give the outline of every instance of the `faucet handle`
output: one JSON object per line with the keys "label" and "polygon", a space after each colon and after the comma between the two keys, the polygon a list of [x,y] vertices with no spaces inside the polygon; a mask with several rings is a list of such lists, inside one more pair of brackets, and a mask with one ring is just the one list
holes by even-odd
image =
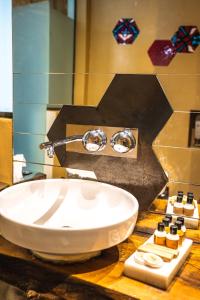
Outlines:
{"label": "faucet handle", "polygon": [[107,142],[107,138],[104,132],[100,129],[94,129],[96,130],[91,130],[86,132],[83,136],[82,143],[85,149],[88,151],[92,152],[99,151],[103,150]]}
{"label": "faucet handle", "polygon": [[136,144],[136,141],[131,130],[132,129],[126,128],[122,131],[119,131],[115,133],[112,137],[110,141],[110,143],[114,151],[121,153],[126,153],[130,151],[135,148]]}

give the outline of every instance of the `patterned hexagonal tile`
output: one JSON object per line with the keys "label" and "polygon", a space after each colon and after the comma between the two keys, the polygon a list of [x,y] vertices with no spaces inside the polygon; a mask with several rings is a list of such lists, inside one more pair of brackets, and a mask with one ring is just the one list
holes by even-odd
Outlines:
{"label": "patterned hexagonal tile", "polygon": [[153,64],[153,65],[160,66],[168,66],[176,54],[176,50],[171,41],[169,40],[155,40],[148,50],[148,54]]}
{"label": "patterned hexagonal tile", "polygon": [[176,52],[185,53],[193,53],[200,43],[200,34],[198,29],[197,26],[183,26],[183,25],[179,27],[177,32],[172,36],[171,41],[173,45],[175,48]]}
{"label": "patterned hexagonal tile", "polygon": [[139,33],[139,29],[134,19],[132,18],[121,18],[117,23],[113,30],[113,33],[114,37],[118,44],[124,44],[124,45],[128,44],[132,44],[137,37]]}

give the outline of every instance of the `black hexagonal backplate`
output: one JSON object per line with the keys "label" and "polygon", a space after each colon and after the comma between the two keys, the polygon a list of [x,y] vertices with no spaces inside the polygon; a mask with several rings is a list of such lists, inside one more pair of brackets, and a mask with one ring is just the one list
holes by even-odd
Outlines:
{"label": "black hexagonal backplate", "polygon": [[148,75],[116,74],[97,107],[70,106],[64,105],[48,133],[49,140],[53,141],[66,138],[66,124],[75,124],[105,126],[119,127],[138,128],[139,132],[138,155],[138,159],[112,157],[108,156],[81,154],[80,153],[66,152],[65,146],[60,147],[55,149],[59,161],[61,166],[94,171],[97,177],[97,180],[115,185],[125,189],[133,194],[138,199],[141,211],[147,209],[150,204],[166,184],[167,178],[163,170],[152,149],[152,143],[171,115],[173,111],[155,75]]}

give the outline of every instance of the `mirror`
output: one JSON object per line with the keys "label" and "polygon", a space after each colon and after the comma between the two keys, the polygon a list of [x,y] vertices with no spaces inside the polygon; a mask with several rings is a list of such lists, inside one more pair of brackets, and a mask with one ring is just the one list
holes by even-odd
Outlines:
{"label": "mirror", "polygon": [[[39,144],[46,141],[46,135],[63,104],[92,105],[97,105],[105,91],[105,86],[107,87],[114,77],[114,72],[92,72],[95,54],[90,55],[90,44],[92,43],[94,47],[96,32],[91,33],[90,22],[97,22],[97,20],[91,20],[92,15],[90,2],[96,4],[93,8],[96,15],[98,6],[94,1],[82,0],[56,0],[52,1],[48,0],[13,0],[13,15],[12,19],[13,31],[13,71],[14,91],[13,95],[14,107],[14,112],[13,116],[14,124],[14,154],[23,154],[27,162],[32,164],[31,170],[33,173],[38,171],[43,172],[43,164],[60,166],[55,159],[50,160],[46,157],[45,153],[38,148]],[[93,59],[89,63],[89,54]],[[18,158],[14,157],[15,161],[19,159],[19,155]],[[110,37],[110,32],[108,27],[108,32]]]}
{"label": "mirror", "polygon": [[[56,107],[57,105],[68,104],[72,104],[73,100],[74,71],[75,41],[75,0],[61,1],[31,1],[27,0],[23,1],[17,0],[13,0],[13,11],[12,15],[13,27],[13,61],[14,83],[14,101],[15,107],[14,109],[18,115],[20,108],[20,104],[35,104],[34,110],[39,105]],[[28,110],[27,106],[22,109]]]}
{"label": "mirror", "polygon": [[[75,0],[57,1],[29,1],[13,0],[12,20],[13,32],[13,63],[14,109],[13,119],[14,121],[14,154],[23,154],[27,162],[37,163],[31,167],[31,172],[43,172],[43,166],[40,164],[45,164],[45,156],[43,151],[38,151],[38,144],[44,141],[49,128],[56,116],[60,107],[64,104],[73,104],[75,37]],[[19,156],[15,159],[18,160]]]}
{"label": "mirror", "polygon": [[[13,36],[14,104],[14,154],[24,154],[26,161],[26,166],[24,170],[33,174],[40,172],[48,177],[57,177],[66,176],[66,170],[60,167],[56,158],[50,160],[44,152],[39,149],[38,145],[47,140],[46,135],[63,104],[70,104],[96,106],[101,99],[112,80],[115,74],[156,74],[159,81],[174,111],[171,117],[154,142],[153,148],[165,171],[169,173],[169,181],[170,195],[174,195],[179,190],[195,192],[195,197],[199,202],[200,188],[199,174],[200,152],[199,148],[189,147],[188,142],[191,114],[200,111],[200,78],[199,51],[186,55],[177,54],[168,67],[158,67],[153,65],[148,55],[148,50],[155,39],[170,38],[182,21],[190,17],[193,21],[194,25],[198,25],[199,15],[199,3],[195,2],[190,5],[190,12],[180,5],[180,1],[166,2],[161,4],[159,0],[155,0],[153,5],[147,7],[145,1],[113,0],[70,0],[66,1],[30,0],[13,0]],[[120,17],[134,17],[140,30],[138,37],[131,45],[118,45],[113,36],[112,31]],[[161,215],[165,213],[163,208],[166,203],[155,200],[149,210],[154,213]],[[182,15],[181,21],[176,19],[176,15]]]}

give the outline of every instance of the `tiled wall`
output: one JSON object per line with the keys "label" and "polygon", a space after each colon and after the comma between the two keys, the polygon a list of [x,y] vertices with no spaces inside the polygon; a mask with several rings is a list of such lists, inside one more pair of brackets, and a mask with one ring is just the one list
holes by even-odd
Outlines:
{"label": "tiled wall", "polygon": [[[184,6],[182,0],[168,1],[160,0],[144,1],[109,0],[111,1],[102,0],[100,5],[99,0],[91,0],[89,8],[90,12],[88,14],[85,21],[90,30],[87,37],[87,46],[83,40],[77,44],[77,55],[82,63],[76,64],[76,81],[77,93],[75,93],[75,103],[84,103],[90,105],[96,105],[99,101],[112,80],[115,73],[155,73],[170,103],[174,110],[173,114],[163,129],[153,143],[153,148],[166,172],[168,173],[170,182],[181,182],[190,189],[195,190],[198,197],[200,192],[200,178],[199,174],[200,160],[200,149],[196,148],[188,148],[189,125],[190,111],[196,111],[200,110],[200,47],[198,47],[194,53],[188,54],[184,54],[178,53],[172,61],[167,67],[155,66],[152,63],[147,52],[154,40],[161,39],[170,39],[177,30],[180,25],[196,25],[200,30],[200,20],[198,12],[200,9],[200,4],[199,0],[184,1]],[[134,18],[141,32],[132,45],[118,45],[110,33],[117,22],[121,17]],[[83,63],[80,58],[84,59],[84,50],[88,47],[87,63]],[[80,92],[79,81],[82,85],[84,80],[85,87],[83,97]],[[77,26],[78,33],[83,34],[83,27],[81,22],[80,28]],[[85,77],[79,73],[88,73]],[[195,186],[191,186],[187,184],[195,184]]]}
{"label": "tiled wall", "polygon": [[[200,6],[200,0],[185,1],[181,0],[139,0],[77,0],[76,49],[74,103],[78,105],[97,105],[114,77],[115,73],[126,74],[156,74],[159,81],[174,111],[166,125],[154,141],[153,147],[163,167],[169,175],[169,179],[174,188],[178,182],[189,189],[194,190],[196,194],[200,192],[200,179],[199,175],[200,159],[200,148],[188,148],[189,118],[190,111],[200,110],[200,46],[192,54],[177,54],[167,67],[153,65],[147,51],[155,39],[170,39],[177,30],[180,25],[196,25],[200,30],[200,20],[199,16]],[[134,18],[141,32],[132,45],[121,45],[117,44],[112,34],[114,26],[120,18]],[[68,74],[61,68],[58,72],[52,75],[60,88],[65,89],[66,78],[73,75]],[[37,142],[34,146],[35,152],[40,151],[37,143],[45,139],[45,132],[40,132],[40,128],[34,133],[39,135]],[[64,104],[65,98],[56,99],[56,103]],[[40,92],[38,88],[36,103],[40,101]],[[34,158],[29,156],[28,160],[35,163]],[[32,134],[32,129],[27,128],[27,132]],[[28,138],[20,135],[22,141]]]}
{"label": "tiled wall", "polygon": [[12,120],[13,119],[0,117],[0,182],[3,182],[8,184],[12,184]]}

